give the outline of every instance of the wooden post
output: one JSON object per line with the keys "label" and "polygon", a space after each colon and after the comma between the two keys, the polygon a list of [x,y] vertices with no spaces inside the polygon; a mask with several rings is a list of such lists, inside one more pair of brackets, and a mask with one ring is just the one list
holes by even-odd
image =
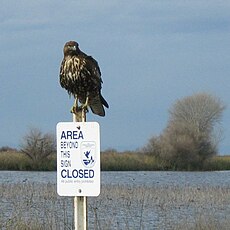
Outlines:
{"label": "wooden post", "polygon": [[[87,230],[88,228],[87,209],[87,197],[83,196],[75,196],[74,199],[74,229],[77,230]],[[86,122],[86,111],[83,109],[75,113],[73,113],[73,122]]]}

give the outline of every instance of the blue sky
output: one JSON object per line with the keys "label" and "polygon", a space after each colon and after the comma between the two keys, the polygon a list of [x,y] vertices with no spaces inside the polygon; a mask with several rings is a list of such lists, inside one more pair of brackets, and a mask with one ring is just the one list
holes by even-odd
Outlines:
{"label": "blue sky", "polygon": [[224,138],[220,144],[220,154],[230,154],[230,112],[229,108],[230,94],[230,1],[202,0],[196,0],[188,1],[184,0],[104,1],[74,0],[56,1],[2,0],[0,14],[0,109],[0,146],[6,146],[19,147],[22,138],[31,127],[39,128],[44,132],[55,132],[56,124],[60,121],[72,121],[72,116],[69,111],[74,99],[68,97],[66,91],[59,86],[59,71],[60,63],[63,57],[62,49],[65,42],[71,40],[76,40],[84,52],[93,56],[98,62],[102,72],[103,83],[102,93],[110,105],[103,119],[88,113],[87,121],[99,121],[101,129],[101,149],[114,148],[121,151],[126,150],[134,150],[145,145],[150,137],[160,134],[167,124],[168,118],[168,109],[179,99],[200,92],[207,92],[216,95],[226,104],[227,108],[223,114],[222,125],[224,132]]}

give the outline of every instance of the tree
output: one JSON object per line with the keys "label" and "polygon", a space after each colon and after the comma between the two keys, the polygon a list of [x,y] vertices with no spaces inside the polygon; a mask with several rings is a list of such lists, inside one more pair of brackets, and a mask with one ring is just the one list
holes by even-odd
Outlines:
{"label": "tree", "polygon": [[53,135],[49,133],[43,134],[40,130],[35,128],[31,128],[28,133],[24,137],[21,146],[21,151],[27,155],[33,162],[34,164],[39,165],[44,162],[47,158],[49,156],[56,151],[56,143],[54,135]]}
{"label": "tree", "polygon": [[169,111],[170,115],[170,123],[183,123],[192,127],[195,128],[198,133],[203,133],[210,134],[213,132],[215,125],[221,121],[222,113],[225,108],[223,104],[220,99],[210,94],[204,93],[199,93],[182,99],[177,101]]}
{"label": "tree", "polygon": [[224,104],[222,103],[220,99],[210,94],[204,93],[200,93],[189,96],[177,101],[171,108],[169,111],[170,116],[167,127],[159,137],[152,137],[144,150],[153,154],[164,162],[166,167],[170,167],[172,166],[177,169],[197,169],[201,168],[205,160],[212,156],[217,154],[220,137],[217,127],[221,121],[222,114],[225,108]]}

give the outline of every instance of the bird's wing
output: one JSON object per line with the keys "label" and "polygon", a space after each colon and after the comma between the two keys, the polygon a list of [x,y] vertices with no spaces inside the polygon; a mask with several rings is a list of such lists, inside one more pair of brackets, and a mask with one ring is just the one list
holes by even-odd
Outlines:
{"label": "bird's wing", "polygon": [[86,69],[88,69],[91,75],[100,86],[101,86],[102,81],[101,76],[101,72],[97,61],[91,56],[86,56],[85,58],[86,66],[85,64]]}
{"label": "bird's wing", "polygon": [[100,101],[105,107],[109,108],[109,105],[108,104],[101,94],[100,89],[101,91],[101,85],[103,82],[101,76],[101,72],[97,61],[91,56],[87,56],[87,59],[90,64],[91,62],[92,73],[93,77],[97,82],[99,93]]}
{"label": "bird's wing", "polygon": [[91,79],[91,83],[92,81],[94,85],[96,91],[92,94],[95,96],[91,97],[90,96],[90,101],[89,105],[93,113],[97,114],[101,116],[105,116],[105,112],[103,106],[104,104],[107,108],[108,106],[108,104],[102,96],[101,93],[101,83],[102,85],[101,72],[99,66],[97,62],[94,58],[90,56],[86,56],[84,62],[84,69],[87,70],[88,73]]}

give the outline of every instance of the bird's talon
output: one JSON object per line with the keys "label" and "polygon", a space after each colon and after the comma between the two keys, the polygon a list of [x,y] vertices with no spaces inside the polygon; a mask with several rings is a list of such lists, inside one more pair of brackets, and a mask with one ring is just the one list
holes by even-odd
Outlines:
{"label": "bird's talon", "polygon": [[80,108],[75,106],[72,106],[71,110],[70,111],[70,112],[75,114],[80,111]]}
{"label": "bird's talon", "polygon": [[84,110],[87,114],[89,112],[88,107],[87,105],[82,105],[78,108],[81,110]]}
{"label": "bird's talon", "polygon": [[70,111],[72,113],[76,114],[82,111],[83,109],[87,114],[89,112],[88,107],[83,105],[79,107],[73,106],[72,107]]}
{"label": "bird's talon", "polygon": [[75,113],[75,108],[73,106],[70,111],[71,113]]}

